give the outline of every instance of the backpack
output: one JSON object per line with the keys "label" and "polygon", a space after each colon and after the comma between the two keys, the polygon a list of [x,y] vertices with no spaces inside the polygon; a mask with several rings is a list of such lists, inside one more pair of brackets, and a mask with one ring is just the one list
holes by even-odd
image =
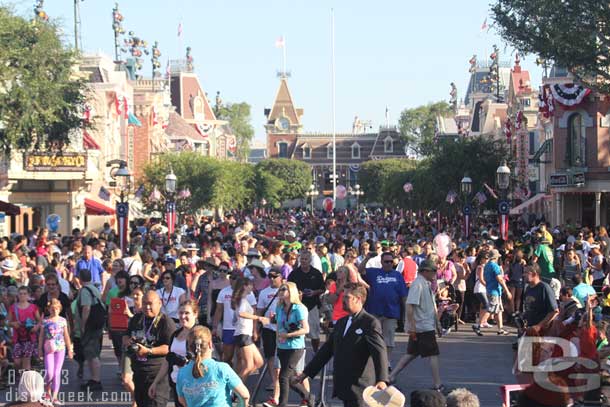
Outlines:
{"label": "backpack", "polygon": [[[90,313],[85,327],[86,331],[90,329],[95,330],[99,329],[103,327],[106,321],[107,315],[107,311],[105,306],[99,298],[95,296],[94,292],[88,286],[83,286],[91,295],[94,299],[94,303],[91,307]],[[78,302],[78,306],[79,314],[82,319],[82,307],[80,302],[81,298],[79,295]]]}

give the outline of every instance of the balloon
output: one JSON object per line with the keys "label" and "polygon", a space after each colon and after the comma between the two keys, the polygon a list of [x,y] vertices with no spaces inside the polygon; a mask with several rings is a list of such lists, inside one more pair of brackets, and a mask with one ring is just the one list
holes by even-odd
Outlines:
{"label": "balloon", "polygon": [[51,232],[57,232],[59,227],[59,223],[61,222],[61,218],[59,215],[55,214],[51,214],[47,216],[46,223],[47,229]]}
{"label": "balloon", "polygon": [[334,200],[331,198],[329,197],[324,199],[322,205],[325,211],[330,212],[334,209]]}
{"label": "balloon", "polygon": [[404,184],[403,187],[404,192],[407,193],[411,192],[413,189],[413,185],[410,183],[408,182]]}
{"label": "balloon", "polygon": [[343,199],[346,197],[347,193],[346,187],[342,185],[338,185],[336,188],[336,195],[337,199]]}
{"label": "balloon", "polygon": [[442,260],[446,259],[451,250],[451,240],[449,236],[445,233],[441,233],[436,235],[433,241],[433,247],[436,253]]}

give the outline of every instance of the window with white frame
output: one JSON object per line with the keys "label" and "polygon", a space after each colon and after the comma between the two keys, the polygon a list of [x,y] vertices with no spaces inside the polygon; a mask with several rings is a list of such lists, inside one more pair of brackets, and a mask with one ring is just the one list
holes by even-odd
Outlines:
{"label": "window with white frame", "polygon": [[352,159],[360,159],[361,157],[361,149],[360,145],[356,142],[351,146],[351,153]]}
{"label": "window with white frame", "polygon": [[311,148],[308,144],[304,144],[302,147],[302,158],[305,159],[311,159]]}
{"label": "window with white frame", "polygon": [[393,138],[390,136],[389,136],[384,139],[384,152],[387,153],[393,153]]}
{"label": "window with white frame", "polygon": [[328,159],[332,159],[333,157],[333,148],[332,143],[329,143],[327,146],[327,157]]}

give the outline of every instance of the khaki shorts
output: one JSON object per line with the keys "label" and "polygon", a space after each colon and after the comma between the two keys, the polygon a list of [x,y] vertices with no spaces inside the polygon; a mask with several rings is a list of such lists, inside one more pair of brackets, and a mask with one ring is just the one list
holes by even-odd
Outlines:
{"label": "khaki shorts", "polygon": [[502,302],[502,298],[503,297],[499,296],[488,295],[488,297],[489,305],[487,309],[489,313],[494,314],[498,314],[504,311],[503,305]]}
{"label": "khaki shorts", "polygon": [[397,319],[391,318],[381,317],[377,317],[381,324],[384,341],[387,347],[395,347],[395,333],[397,326]]}
{"label": "khaki shorts", "polygon": [[320,339],[320,319],[319,310],[317,306],[309,310],[308,316],[309,332],[306,336],[310,339]]}

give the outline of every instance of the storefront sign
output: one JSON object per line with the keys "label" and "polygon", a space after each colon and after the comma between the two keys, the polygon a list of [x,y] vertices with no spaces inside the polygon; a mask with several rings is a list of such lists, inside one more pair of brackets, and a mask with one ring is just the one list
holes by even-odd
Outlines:
{"label": "storefront sign", "polygon": [[62,153],[61,155],[43,154],[26,154],[24,168],[28,171],[63,171],[78,172],[86,170],[87,154],[79,153]]}
{"label": "storefront sign", "polygon": [[550,174],[550,181],[550,187],[566,187],[575,186],[577,187],[584,186],[585,182],[585,176],[584,172],[579,172],[577,173]]}

